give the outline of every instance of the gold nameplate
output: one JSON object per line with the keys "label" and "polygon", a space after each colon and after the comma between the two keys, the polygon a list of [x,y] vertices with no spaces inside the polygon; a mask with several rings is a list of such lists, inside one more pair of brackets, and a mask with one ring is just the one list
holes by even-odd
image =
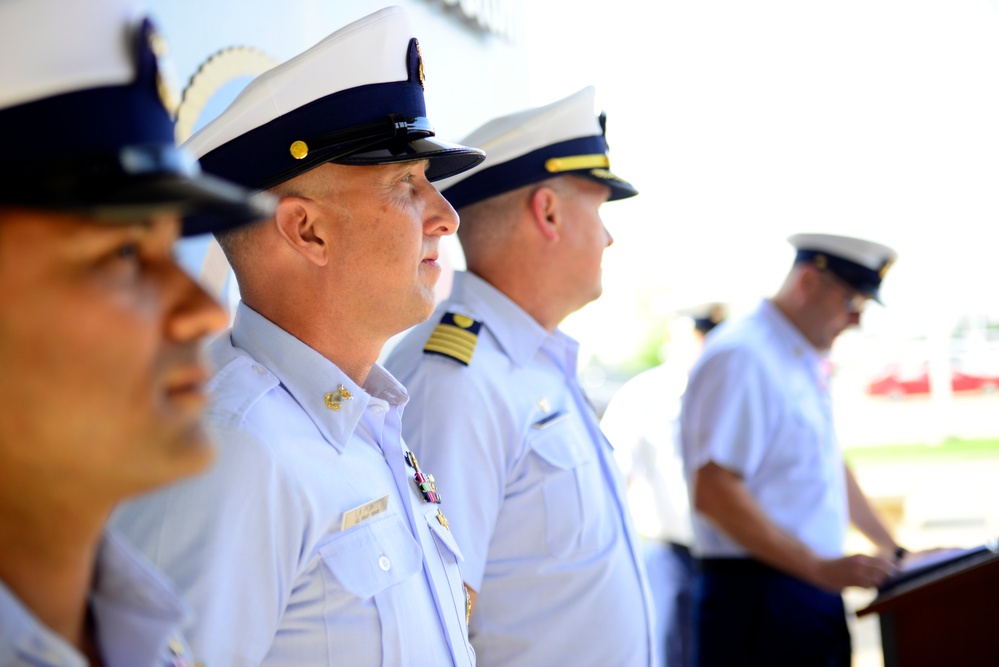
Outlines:
{"label": "gold nameplate", "polygon": [[344,513],[341,526],[341,530],[346,530],[363,522],[387,510],[389,495],[383,497],[360,506]]}

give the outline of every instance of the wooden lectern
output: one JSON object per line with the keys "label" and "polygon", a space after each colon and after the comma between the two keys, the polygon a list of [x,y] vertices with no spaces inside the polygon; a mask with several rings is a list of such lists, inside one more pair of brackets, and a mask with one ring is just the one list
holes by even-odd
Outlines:
{"label": "wooden lectern", "polygon": [[982,667],[999,665],[999,643],[995,640],[999,629],[999,554],[982,546],[925,568],[903,573],[886,584],[877,597],[868,607],[858,612],[858,617],[873,613],[879,614],[885,667]]}

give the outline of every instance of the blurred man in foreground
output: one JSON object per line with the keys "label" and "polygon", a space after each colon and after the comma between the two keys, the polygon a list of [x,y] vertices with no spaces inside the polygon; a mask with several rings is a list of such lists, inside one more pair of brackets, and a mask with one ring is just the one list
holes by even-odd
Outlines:
{"label": "blurred man in foreground", "polygon": [[199,175],[196,164],[173,146],[173,128],[157,87],[156,36],[149,24],[137,21],[131,0],[69,3],[46,0],[6,0],[0,4],[0,256],[0,552],[0,665],[107,665],[117,667],[190,664],[177,632],[184,609],[162,578],[104,523],[121,500],[203,470],[214,454],[201,424],[206,373],[198,359],[199,339],[225,325],[226,313],[182,272],[172,259],[172,245],[182,230],[186,233],[208,231],[271,214],[266,196],[251,204],[242,190]]}

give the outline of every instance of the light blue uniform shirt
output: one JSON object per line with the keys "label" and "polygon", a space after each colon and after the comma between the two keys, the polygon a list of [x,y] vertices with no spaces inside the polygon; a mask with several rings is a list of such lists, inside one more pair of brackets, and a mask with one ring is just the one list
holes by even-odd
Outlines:
{"label": "light blue uniform shirt", "polygon": [[[164,578],[147,563],[119,536],[108,530],[98,550],[94,582],[89,601],[94,623],[95,639],[105,667],[180,667],[195,664],[180,637],[179,630],[186,613],[185,607]],[[43,625],[35,615],[22,604],[0,580],[0,665],[7,667],[83,667],[89,664],[83,654],[61,637]]]}
{"label": "light blue uniform shirt", "polygon": [[362,389],[328,359],[241,303],[232,330],[211,344],[209,353],[217,372],[209,386],[214,401],[207,414],[207,426],[220,447],[219,459],[207,474],[126,506],[116,516],[117,525],[176,581],[199,618],[186,632],[197,655],[212,667],[273,666],[473,665],[475,656],[468,642],[459,548],[438,518],[438,505],[425,502],[404,457],[400,418],[407,392],[382,368],[373,366]]}
{"label": "light blue uniform shirt", "polygon": [[[848,517],[844,464],[834,431],[824,359],[793,324],[767,299],[747,318],[722,324],[709,338],[703,354],[691,372],[681,412],[681,444],[689,484],[698,469],[711,462],[741,475],[746,489],[775,524],[825,558],[842,556]],[[694,523],[696,552],[705,557],[747,556],[746,550],[697,512]]]}
{"label": "light blue uniform shirt", "polygon": [[[625,504],[623,484],[612,452],[576,379],[577,343],[559,331],[549,334],[512,301],[472,273],[457,273],[451,298],[428,321],[408,334],[385,362],[408,388],[412,397],[403,421],[404,434],[426,471],[434,474],[442,488],[444,510],[466,558],[463,568],[465,580],[479,595],[471,623],[471,635],[480,665],[539,667],[549,665],[645,667],[652,662],[650,608],[642,562]],[[483,322],[470,365],[422,351],[425,342],[446,311]]]}

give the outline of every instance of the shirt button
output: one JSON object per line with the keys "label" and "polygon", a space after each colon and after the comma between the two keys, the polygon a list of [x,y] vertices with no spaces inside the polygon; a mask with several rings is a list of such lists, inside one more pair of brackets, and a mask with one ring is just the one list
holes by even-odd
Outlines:
{"label": "shirt button", "polygon": [[379,557],[378,562],[380,569],[386,572],[390,570],[391,566],[390,560],[387,556],[383,555]]}
{"label": "shirt button", "polygon": [[374,414],[382,414],[386,412],[386,408],[384,406],[380,405],[373,405],[372,404],[371,409]]}
{"label": "shirt button", "polygon": [[267,372],[265,368],[259,364],[253,364],[252,369],[256,372],[261,375],[265,375]]}

